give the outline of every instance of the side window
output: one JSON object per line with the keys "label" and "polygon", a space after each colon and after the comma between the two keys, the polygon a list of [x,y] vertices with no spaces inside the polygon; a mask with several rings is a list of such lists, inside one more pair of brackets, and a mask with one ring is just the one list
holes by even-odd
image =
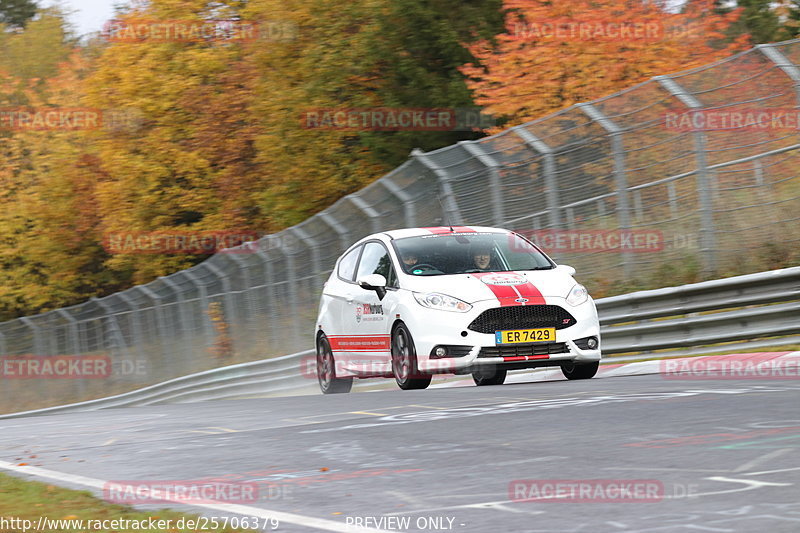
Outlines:
{"label": "side window", "polygon": [[391,259],[387,250],[382,244],[375,242],[369,242],[364,247],[364,252],[358,267],[357,279],[370,274],[379,274],[385,277],[387,281],[387,286],[396,286],[396,277],[391,263]]}
{"label": "side window", "polygon": [[353,281],[356,264],[361,250],[363,246],[358,246],[349,252],[340,260],[337,273],[340,278],[347,281]]}

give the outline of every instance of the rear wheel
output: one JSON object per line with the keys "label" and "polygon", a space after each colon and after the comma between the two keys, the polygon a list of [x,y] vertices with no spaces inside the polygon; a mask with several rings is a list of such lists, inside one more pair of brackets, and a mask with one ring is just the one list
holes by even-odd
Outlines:
{"label": "rear wheel", "polygon": [[500,368],[495,365],[483,365],[477,370],[471,373],[474,381],[477,386],[500,385],[504,383],[507,375],[507,368]]}
{"label": "rear wheel", "polygon": [[433,375],[420,373],[418,369],[415,349],[412,337],[406,326],[402,322],[396,326],[392,336],[392,345],[391,349],[392,363],[392,368],[395,379],[399,387],[404,390],[419,389],[424,389],[428,387]]}
{"label": "rear wheel", "polygon": [[317,341],[317,375],[321,391],[325,394],[344,393],[349,393],[352,387],[353,378],[336,378],[335,361],[329,341],[323,333]]}
{"label": "rear wheel", "polygon": [[583,379],[589,379],[595,376],[599,367],[599,362],[595,362],[586,364],[576,364],[571,362],[562,364],[561,367],[562,372],[566,378],[570,380]]}

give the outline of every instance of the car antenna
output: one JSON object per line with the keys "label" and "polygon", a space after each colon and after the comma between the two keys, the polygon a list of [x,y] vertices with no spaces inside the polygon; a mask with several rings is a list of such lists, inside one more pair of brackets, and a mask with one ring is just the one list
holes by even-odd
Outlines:
{"label": "car antenna", "polygon": [[436,196],[441,208],[443,216],[443,222],[446,222],[445,226],[448,226],[452,234],[454,231],[452,224],[449,219],[449,216],[442,202],[439,194],[437,192]]}

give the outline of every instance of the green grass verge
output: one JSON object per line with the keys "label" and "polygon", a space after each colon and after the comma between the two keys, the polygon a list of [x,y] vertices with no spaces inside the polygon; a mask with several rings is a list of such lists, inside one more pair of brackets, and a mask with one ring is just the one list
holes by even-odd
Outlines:
{"label": "green grass verge", "polygon": [[[90,492],[65,489],[46,483],[24,480],[0,473],[0,532],[7,533],[84,532],[121,532],[134,531],[167,532],[171,533],[196,531],[241,532],[253,533],[251,529],[212,528],[210,523],[197,522],[198,516],[165,509],[154,511],[138,511],[128,507],[109,503],[95,497]],[[41,517],[55,521],[62,520],[73,522],[51,523],[49,528],[36,529]],[[134,527],[132,521],[136,521],[145,528]],[[151,518],[157,527],[149,527]],[[163,521],[160,525],[168,526],[159,528],[158,521]],[[103,525],[103,520],[108,527],[94,527]],[[116,525],[111,520],[119,520]],[[190,525],[189,520],[196,521]],[[24,520],[31,521],[27,525]]]}

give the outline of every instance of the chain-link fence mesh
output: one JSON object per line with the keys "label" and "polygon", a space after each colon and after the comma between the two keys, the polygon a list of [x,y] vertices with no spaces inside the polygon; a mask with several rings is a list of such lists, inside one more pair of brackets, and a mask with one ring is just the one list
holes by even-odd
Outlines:
{"label": "chain-link fence mesh", "polygon": [[[663,76],[593,102],[576,106],[475,142],[465,142],[428,153],[415,151],[407,162],[374,183],[298,225],[259,240],[254,250],[217,254],[197,266],[105,298],[0,324],[0,350],[3,363],[68,355],[105,357],[114,370],[98,379],[13,379],[16,366],[6,366],[0,389],[0,407],[5,411],[67,403],[120,392],[224,364],[295,352],[312,347],[319,292],[338,255],[356,240],[373,232],[404,227],[456,224],[502,226],[556,242],[547,250],[557,261],[577,267],[579,277],[596,294],[638,285],[670,285],[693,269],[700,278],[767,269],[796,247],[800,237],[798,159],[800,140],[797,119],[800,96],[800,40],[761,46],[721,62],[668,77]],[[674,117],[686,118],[688,110],[697,112],[705,127],[684,127]],[[642,234],[644,247],[630,243]],[[606,247],[613,232],[618,246]],[[769,112],[787,111],[780,120]],[[710,128],[710,120],[728,122]]]}

